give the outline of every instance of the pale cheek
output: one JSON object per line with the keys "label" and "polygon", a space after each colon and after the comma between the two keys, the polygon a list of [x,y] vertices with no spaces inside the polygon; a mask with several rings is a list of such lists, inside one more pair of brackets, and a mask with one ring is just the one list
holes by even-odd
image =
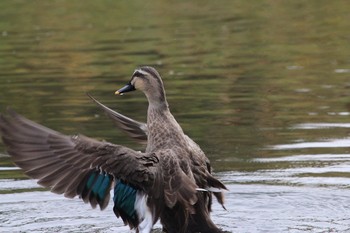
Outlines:
{"label": "pale cheek", "polygon": [[140,82],[135,82],[135,83],[134,85],[135,89],[142,91],[144,90],[144,86],[143,82],[142,82],[138,81]]}

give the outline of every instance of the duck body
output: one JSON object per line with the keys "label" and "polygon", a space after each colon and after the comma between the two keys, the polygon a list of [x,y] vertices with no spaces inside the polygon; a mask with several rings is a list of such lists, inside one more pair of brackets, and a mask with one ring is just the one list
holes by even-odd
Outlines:
{"label": "duck body", "polygon": [[[179,167],[186,177],[190,178],[190,182],[196,186],[204,189],[212,187],[223,189],[226,187],[219,182],[209,182],[217,180],[210,175],[211,171],[210,164],[208,159],[198,145],[184,133],[181,127],[171,113],[167,102],[163,83],[157,71],[151,67],[143,67],[135,71],[130,84],[141,89],[145,94],[148,99],[149,105],[147,115],[148,141],[146,151],[149,153],[161,152],[160,161],[163,157],[167,158],[171,155],[178,164],[173,167]],[[168,206],[166,204],[160,212],[160,218],[166,232],[221,232],[210,219],[211,193],[205,192],[198,192],[192,189],[192,193],[190,199],[194,204],[188,207],[179,201],[175,204]],[[224,203],[220,192],[217,196],[220,203]],[[165,182],[172,182],[170,178]],[[153,87],[148,88],[147,84]],[[139,84],[140,80],[143,83]],[[184,202],[189,200],[182,200]]]}
{"label": "duck body", "polygon": [[135,71],[129,83],[115,93],[120,94],[135,90],[140,90],[144,92],[148,100],[147,124],[135,121],[108,108],[90,96],[120,128],[132,137],[143,144],[147,144],[145,152],[138,152],[120,145],[97,141],[81,135],[72,137],[64,135],[28,120],[10,110],[8,116],[0,115],[0,131],[3,141],[16,164],[23,169],[28,176],[39,179],[38,183],[56,193],[63,193],[67,197],[73,197],[77,195],[95,208],[98,204],[102,210],[107,206],[110,198],[110,190],[113,190],[114,213],[133,229],[141,233],[149,233],[156,221],[160,219],[164,231],[170,233],[216,233],[223,232],[209,219],[213,194],[223,206],[223,196],[222,191],[226,188],[222,183],[212,176],[210,162],[198,145],[186,135],[171,113],[168,105],[162,80],[157,71],[151,67],[141,67]]}
{"label": "duck body", "polygon": [[[169,108],[160,109],[156,109],[151,105],[148,110],[148,118],[147,122],[149,133],[149,142],[145,151],[150,153],[159,151],[166,156],[172,155],[185,175],[189,177],[191,182],[199,187],[206,187],[204,186],[198,186],[198,183],[206,183],[200,175],[192,171],[195,170],[201,170],[205,175],[207,160],[204,154],[198,146],[188,137],[184,134],[181,128],[170,112]],[[197,196],[192,197],[194,205],[189,207],[183,208],[184,205],[179,202],[169,207],[165,205],[160,212],[160,218],[166,232],[221,232],[216,230],[210,219],[202,217],[208,216],[209,213],[202,214],[201,222],[194,219],[195,213],[198,215],[200,212],[207,211],[209,207],[204,204],[205,202],[209,206],[210,198],[208,193],[200,192],[195,191],[195,187],[190,191]],[[171,178],[170,176],[167,182],[171,182]],[[196,181],[195,176],[196,174],[198,178]],[[191,231],[187,228],[194,228]],[[184,229],[180,228],[185,225]]]}

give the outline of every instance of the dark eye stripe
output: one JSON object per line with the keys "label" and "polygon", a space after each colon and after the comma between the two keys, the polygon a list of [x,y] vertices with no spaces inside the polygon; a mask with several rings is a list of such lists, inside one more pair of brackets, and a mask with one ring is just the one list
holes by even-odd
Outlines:
{"label": "dark eye stripe", "polygon": [[133,77],[137,76],[138,77],[144,78],[145,76],[146,75],[138,71],[135,71],[133,75]]}

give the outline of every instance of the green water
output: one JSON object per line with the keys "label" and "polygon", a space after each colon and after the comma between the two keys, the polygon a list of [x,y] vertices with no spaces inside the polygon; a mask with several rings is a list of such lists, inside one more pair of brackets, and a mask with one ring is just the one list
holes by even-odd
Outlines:
{"label": "green water", "polygon": [[[141,148],[112,126],[110,122],[84,93],[88,92],[103,103],[136,120],[146,121],[147,101],[141,92],[134,92],[124,96],[115,96],[114,92],[128,81],[135,68],[141,65],[155,66],[163,77],[171,110],[186,133],[200,145],[210,159],[216,171],[221,173],[228,184],[234,184],[303,186],[315,185],[319,187],[348,188],[350,173],[350,67],[350,5],[348,1],[326,1],[320,0],[300,1],[80,1],[0,1],[0,109],[2,113],[9,106],[30,119],[66,134],[80,133],[137,149]],[[24,178],[19,171],[0,171],[0,178]],[[1,157],[0,165],[5,167],[11,165],[7,157]],[[264,179],[258,179],[254,174],[269,171]],[[282,175],[270,180],[277,171]],[[0,153],[4,154],[5,148],[0,144]],[[304,169],[295,173],[289,169]],[[285,176],[291,178],[286,180],[278,179]],[[241,217],[250,215],[243,211]],[[304,194],[295,198],[299,201]]]}

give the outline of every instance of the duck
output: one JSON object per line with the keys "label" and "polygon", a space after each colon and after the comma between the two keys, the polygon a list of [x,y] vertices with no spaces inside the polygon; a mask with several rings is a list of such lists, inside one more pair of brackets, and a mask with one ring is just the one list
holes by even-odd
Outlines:
{"label": "duck", "polygon": [[224,193],[227,189],[223,183],[213,176],[210,161],[198,145],[189,137],[185,133],[170,111],[162,79],[157,70],[149,66],[141,66],[134,71],[129,82],[114,94],[119,95],[138,90],[144,93],[148,101],[147,122],[145,123],[134,120],[102,104],[89,94],[88,95],[118,127],[134,140],[145,146],[144,151],[137,151],[122,145],[97,140],[80,134],[74,135],[66,135],[30,120],[19,114],[9,107],[4,114],[0,114],[0,134],[7,151],[16,166],[20,167],[28,177],[38,180],[37,184],[50,189],[52,193],[61,194],[68,198],[78,197],[95,208],[99,206],[101,210],[105,210],[111,198],[114,204],[113,213],[132,229],[139,233],[150,233],[159,219],[165,233],[215,233],[224,232],[212,220],[210,215],[213,197],[224,207]]}

